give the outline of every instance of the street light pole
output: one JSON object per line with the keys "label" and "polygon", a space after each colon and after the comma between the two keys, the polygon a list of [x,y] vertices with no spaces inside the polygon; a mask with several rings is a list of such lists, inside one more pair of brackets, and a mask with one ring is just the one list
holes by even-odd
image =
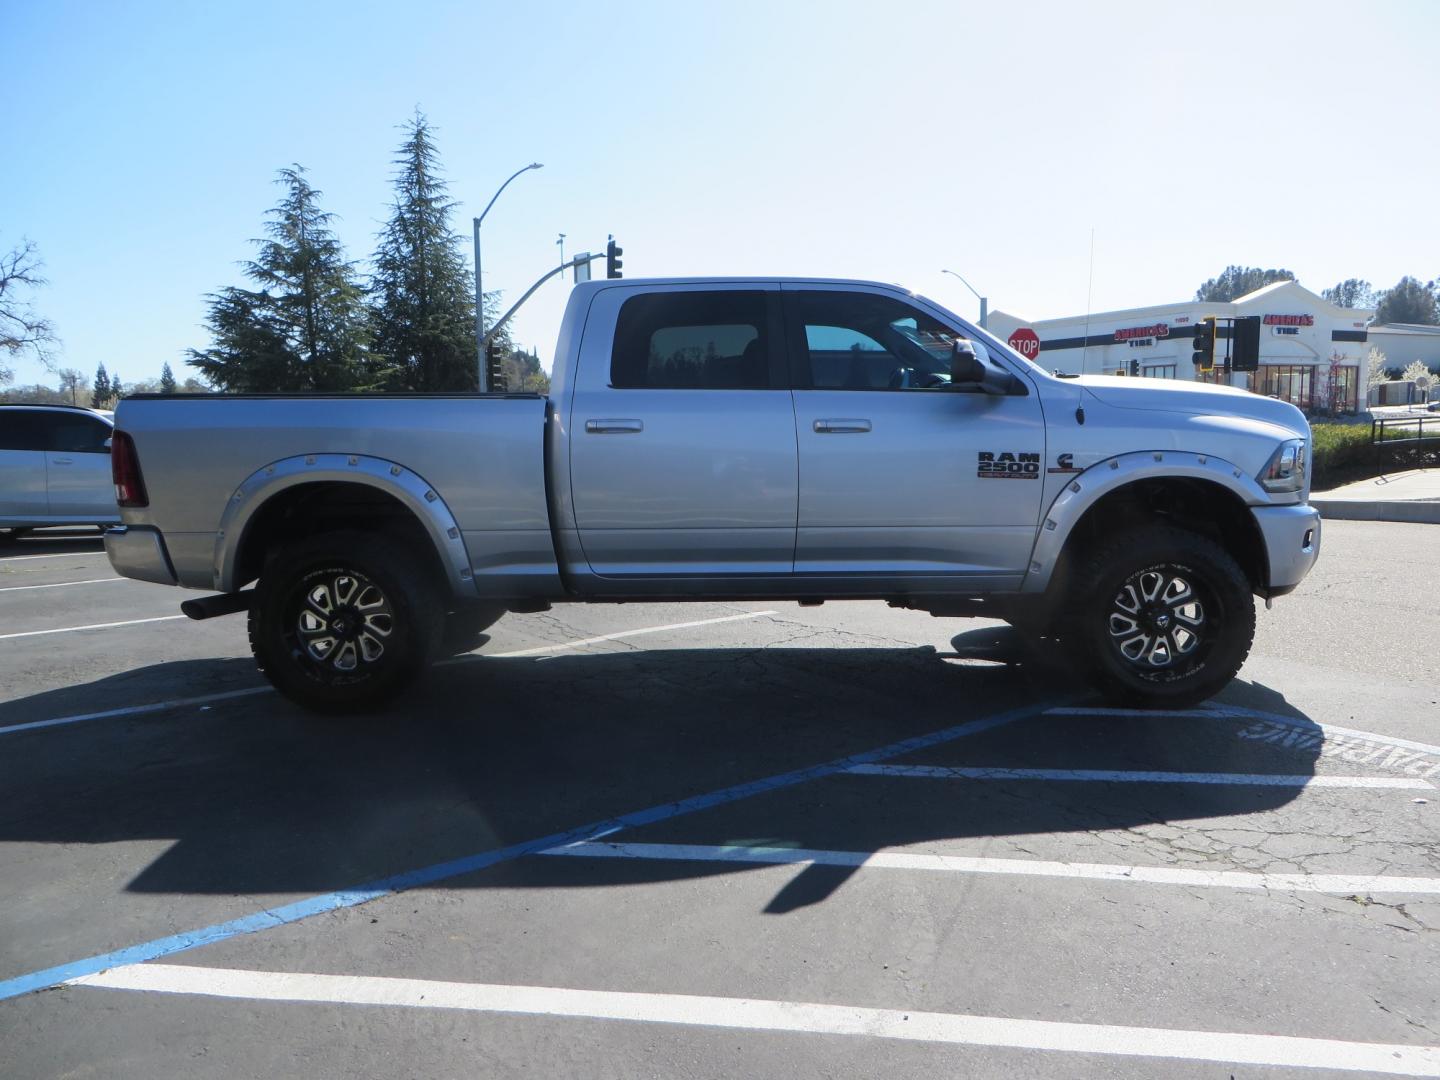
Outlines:
{"label": "street light pole", "polygon": [[982,329],[987,329],[988,311],[988,299],[980,294],[960,275],[952,270],[942,269],[941,272],[955,277],[963,283],[977,298],[980,302],[980,313],[979,324]]}
{"label": "street light pole", "polygon": [[516,171],[501,185],[479,216],[472,218],[473,228],[475,275],[475,317],[477,341],[477,364],[478,386],[481,392],[488,392],[487,366],[485,362],[484,337],[484,321],[481,258],[480,227],[485,217],[500,195],[510,183],[525,171],[542,168],[542,163],[531,163]]}

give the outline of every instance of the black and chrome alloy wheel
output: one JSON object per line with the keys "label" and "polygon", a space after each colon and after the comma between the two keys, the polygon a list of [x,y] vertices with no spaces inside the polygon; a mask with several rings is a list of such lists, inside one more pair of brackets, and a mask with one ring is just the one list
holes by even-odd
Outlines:
{"label": "black and chrome alloy wheel", "polygon": [[357,573],[326,573],[320,580],[309,582],[302,600],[296,621],[298,639],[310,659],[343,674],[353,673],[363,664],[375,664],[382,660],[395,627],[395,615],[389,599],[376,584]]}
{"label": "black and chrome alloy wheel", "polygon": [[1174,568],[1160,567],[1147,569],[1134,574],[1123,583],[1111,603],[1107,624],[1111,641],[1122,657],[1142,671],[1173,668],[1195,655],[1207,637],[1206,607],[1195,584],[1182,572]]}

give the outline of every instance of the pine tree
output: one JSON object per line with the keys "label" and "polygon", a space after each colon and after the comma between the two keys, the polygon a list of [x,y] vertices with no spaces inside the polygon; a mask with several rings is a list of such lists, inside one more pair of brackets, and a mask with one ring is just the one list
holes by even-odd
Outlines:
{"label": "pine tree", "polygon": [[107,408],[111,394],[110,381],[103,362],[99,364],[94,380],[91,397],[91,407],[97,409]]}
{"label": "pine tree", "polygon": [[113,403],[117,403],[125,391],[118,374],[110,377],[109,384],[109,396]]}
{"label": "pine tree", "polygon": [[280,169],[276,183],[284,188],[284,197],[267,215],[268,240],[257,240],[258,257],[245,265],[245,275],[262,288],[256,292],[231,286],[212,296],[207,322],[214,342],[209,350],[189,350],[189,363],[220,389],[242,392],[322,392],[354,389],[365,384],[371,359],[363,290],[330,225],[334,215],[319,209],[320,192],[307,183],[302,166]]}
{"label": "pine tree", "polygon": [[[399,390],[438,392],[474,391],[478,382],[472,275],[462,253],[461,239],[451,228],[450,219],[454,204],[447,196],[430,125],[419,111],[403,128],[406,136],[393,161],[397,168],[394,180],[395,194],[391,217],[379,237],[372,281],[375,348],[385,359],[385,386]],[[486,295],[487,315],[496,300]],[[500,341],[501,352],[508,352],[509,340]]]}
{"label": "pine tree", "polygon": [[160,380],[160,392],[167,394],[171,394],[176,392],[177,386],[175,378],[168,362],[163,364]]}

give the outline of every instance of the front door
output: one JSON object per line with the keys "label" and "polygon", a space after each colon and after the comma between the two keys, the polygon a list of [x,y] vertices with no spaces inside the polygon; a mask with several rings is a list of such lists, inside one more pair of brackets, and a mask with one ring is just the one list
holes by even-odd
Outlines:
{"label": "front door", "polygon": [[[799,464],[797,575],[868,575],[909,588],[960,577],[978,586],[1007,587],[1024,574],[1036,531],[1043,487],[1045,434],[1041,405],[1027,380],[1021,393],[997,397],[949,384],[950,358],[955,341],[968,335],[932,311],[893,293],[857,287],[786,285],[784,295],[794,386]],[[985,346],[977,340],[973,348],[984,358]]]}
{"label": "front door", "polygon": [[785,377],[778,291],[751,284],[728,287],[712,285],[661,292],[622,288],[599,293],[587,319],[569,425],[570,485],[579,542],[592,573],[606,577],[731,579],[791,573],[794,555],[796,503],[796,452],[793,405]]}
{"label": "front door", "polygon": [[46,469],[46,447],[48,443],[51,411],[12,408],[0,410],[0,526],[10,523],[20,525],[28,521],[43,522],[48,516]]}

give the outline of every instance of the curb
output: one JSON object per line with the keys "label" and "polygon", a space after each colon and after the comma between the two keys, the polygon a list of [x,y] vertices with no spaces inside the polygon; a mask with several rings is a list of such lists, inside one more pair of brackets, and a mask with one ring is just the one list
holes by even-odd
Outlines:
{"label": "curb", "polygon": [[1391,501],[1320,499],[1312,497],[1309,503],[1319,511],[1322,519],[1440,524],[1440,500]]}

